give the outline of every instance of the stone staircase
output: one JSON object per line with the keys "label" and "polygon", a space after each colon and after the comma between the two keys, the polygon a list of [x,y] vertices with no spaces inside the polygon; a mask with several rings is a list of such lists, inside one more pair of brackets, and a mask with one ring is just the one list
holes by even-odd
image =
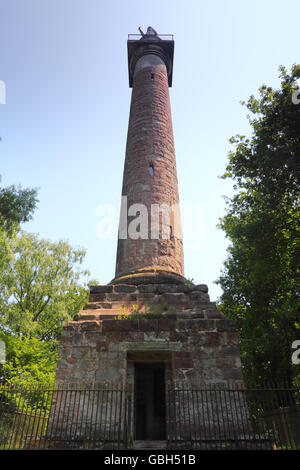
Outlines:
{"label": "stone staircase", "polygon": [[192,285],[191,283],[181,284],[159,284],[159,283],[134,285],[126,284],[91,286],[89,301],[82,311],[75,318],[76,321],[97,320],[112,320],[122,316],[137,313],[149,312],[150,305],[156,306],[149,313],[162,313],[169,317],[175,314],[179,319],[181,314],[186,318],[198,318],[209,319],[224,318],[224,315],[218,311],[214,302],[210,302],[207,286],[202,284],[198,285]]}
{"label": "stone staircase", "polygon": [[162,450],[167,448],[167,444],[165,440],[161,441],[155,440],[144,440],[146,441],[138,440],[140,441],[135,441],[134,440],[132,449],[135,450]]}

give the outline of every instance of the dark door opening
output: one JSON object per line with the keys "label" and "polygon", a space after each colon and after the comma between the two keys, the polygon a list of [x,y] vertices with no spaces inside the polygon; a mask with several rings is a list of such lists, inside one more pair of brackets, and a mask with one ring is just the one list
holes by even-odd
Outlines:
{"label": "dark door opening", "polygon": [[166,436],[166,411],[165,388],[165,365],[162,363],[141,363],[135,365],[135,440],[165,440]]}

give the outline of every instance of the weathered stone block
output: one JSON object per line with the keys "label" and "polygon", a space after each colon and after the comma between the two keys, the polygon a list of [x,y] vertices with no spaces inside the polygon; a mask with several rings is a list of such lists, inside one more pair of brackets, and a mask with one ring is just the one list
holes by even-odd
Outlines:
{"label": "weathered stone block", "polygon": [[204,303],[209,303],[210,301],[209,295],[203,292],[199,291],[192,291],[190,294],[190,298],[192,302],[195,302],[203,304]]}
{"label": "weathered stone block", "polygon": [[[174,329],[175,325],[175,319],[173,318],[159,318],[157,321],[157,327],[159,331],[171,331]],[[168,317],[168,314],[166,314],[166,317]]]}
{"label": "weathered stone block", "polygon": [[73,335],[72,339],[72,343],[73,347],[78,346],[76,345],[81,345],[82,343],[82,333],[81,335],[80,331],[78,331]]}
{"label": "weathered stone block", "polygon": [[104,352],[103,353],[108,351],[108,344],[105,342],[101,341],[97,341],[95,344],[95,348],[97,352],[98,353]]}
{"label": "weathered stone block", "polygon": [[232,346],[224,345],[222,348],[222,349],[216,351],[216,355],[219,356],[227,356],[238,357],[240,356],[240,352],[238,346]]}
{"label": "weathered stone block", "polygon": [[221,320],[216,320],[216,326],[219,332],[220,331],[227,331],[232,332],[237,330],[236,325],[234,321],[230,319],[219,319]]}
{"label": "weathered stone block", "polygon": [[155,284],[144,284],[146,285],[142,285],[138,286],[138,291],[142,293],[156,293],[158,289],[158,286]]}
{"label": "weathered stone block", "polygon": [[72,356],[77,359],[79,359],[83,357],[84,356],[88,356],[89,354],[90,349],[86,347],[82,347],[78,346],[74,348],[73,347],[73,352]]}
{"label": "weathered stone block", "polygon": [[158,295],[153,293],[148,292],[145,292],[137,294],[137,299],[138,301],[142,301],[148,303],[148,304],[153,303],[157,303],[158,301]]}
{"label": "weathered stone block", "polygon": [[158,329],[154,329],[150,332],[145,332],[144,335],[144,341],[157,342],[168,342],[170,338],[170,336],[169,332],[161,332],[156,330]]}
{"label": "weathered stone block", "polygon": [[114,292],[117,293],[132,293],[136,291],[136,287],[135,286],[127,285],[126,284],[122,285],[121,284],[119,285],[115,285],[114,288]]}
{"label": "weathered stone block", "polygon": [[89,302],[91,302],[104,301],[106,298],[106,294],[104,293],[100,294],[90,294],[89,298]]}
{"label": "weathered stone block", "polygon": [[128,294],[126,293],[110,293],[106,295],[106,300],[112,302],[116,301],[120,302],[124,302],[125,303],[128,299]]}
{"label": "weathered stone block", "polygon": [[158,295],[157,300],[158,303],[166,303],[171,306],[178,306],[185,305],[187,302],[186,296],[182,293],[166,293]]}
{"label": "weathered stone block", "polygon": [[[212,354],[211,349],[208,348],[204,346],[205,341],[205,337],[204,336],[202,341],[199,341],[199,343],[197,347],[192,348],[193,359],[196,360],[207,359],[211,358]],[[197,372],[198,373],[195,369],[195,376],[197,376]]]}
{"label": "weathered stone block", "polygon": [[97,305],[97,308],[110,309],[111,309],[113,305],[112,304],[111,302],[103,302],[95,304]]}
{"label": "weathered stone block", "polygon": [[232,381],[237,380],[242,380],[243,376],[242,377],[242,372],[241,368],[224,368],[223,370],[222,368],[223,378],[226,380]]}
{"label": "weathered stone block", "polygon": [[236,358],[233,356],[222,356],[216,358],[216,366],[221,369],[226,369],[224,368],[231,369],[236,367]]}
{"label": "weathered stone block", "polygon": [[209,358],[207,359],[204,358],[200,359],[194,359],[194,369],[197,370],[197,377],[199,380],[208,381],[214,381],[221,380],[223,377],[221,370],[216,367],[216,360],[213,358]]}
{"label": "weathered stone block", "polygon": [[69,337],[73,336],[76,330],[75,329],[72,325],[68,324],[70,325],[65,325],[62,330],[61,335],[62,339],[64,337]]}
{"label": "weathered stone block", "polygon": [[238,336],[236,332],[237,331],[228,331],[220,333],[223,337],[224,334],[224,344],[226,344],[230,346],[238,346]]}
{"label": "weathered stone block", "polygon": [[206,293],[208,293],[208,286],[204,284],[201,284],[193,286],[193,290],[196,291],[200,291]]}
{"label": "weathered stone block", "polygon": [[128,319],[130,320],[107,320],[103,321],[102,329],[104,333],[107,332],[111,332],[118,331],[122,332],[127,331],[134,331],[138,330],[138,320],[132,320]]}
{"label": "weathered stone block", "polygon": [[[196,311],[191,311],[190,314],[190,318],[195,318],[204,319],[205,317],[204,312],[201,310],[194,310]],[[184,313],[183,314],[184,316]]]}
{"label": "weathered stone block", "polygon": [[205,346],[211,348],[218,347],[220,343],[220,338],[219,333],[215,332],[205,332]]}
{"label": "weathered stone block", "polygon": [[[103,303],[98,303],[94,302],[96,303],[89,303],[84,306],[83,310],[88,310],[97,309],[102,307]],[[111,308],[111,304],[110,305],[110,307],[105,307],[107,308]],[[105,304],[108,305],[109,305],[109,304]],[[103,308],[105,308],[104,306]]]}
{"label": "weathered stone block", "polygon": [[128,294],[128,302],[137,302],[138,300],[138,294],[132,293],[133,294]]}
{"label": "weathered stone block", "polygon": [[158,293],[185,293],[189,292],[189,287],[185,285],[167,284],[162,284],[158,285]]}
{"label": "weathered stone block", "polygon": [[138,327],[140,331],[147,332],[152,331],[157,329],[157,320],[155,319],[139,319],[138,322]]}
{"label": "weathered stone block", "polygon": [[204,309],[204,314],[207,319],[224,319],[225,317],[223,313],[218,311],[217,309],[206,309],[205,311]]}
{"label": "weathered stone block", "polygon": [[109,383],[113,386],[114,384],[118,384],[122,381],[124,376],[121,369],[120,370],[110,369],[101,369],[96,372],[95,377],[96,383],[104,383],[108,382]]}
{"label": "weathered stone block", "polygon": [[193,363],[192,359],[191,354],[190,352],[180,351],[173,353],[173,367],[176,368],[187,368],[185,369],[191,368],[193,367]]}
{"label": "weathered stone block", "polygon": [[99,285],[97,286],[90,286],[90,293],[93,294],[107,293],[111,293],[113,289],[113,286],[111,285]]}
{"label": "weathered stone block", "polygon": [[186,320],[177,320],[176,324],[176,328],[178,331],[182,330],[191,331],[195,330],[200,331],[206,331],[213,330],[217,327],[216,326],[215,320],[189,319]]}
{"label": "weathered stone block", "polygon": [[76,333],[80,335],[82,333],[86,332],[97,331],[95,332],[101,331],[101,322],[99,321],[81,321],[83,322],[79,322],[75,325],[77,326],[76,331]]}

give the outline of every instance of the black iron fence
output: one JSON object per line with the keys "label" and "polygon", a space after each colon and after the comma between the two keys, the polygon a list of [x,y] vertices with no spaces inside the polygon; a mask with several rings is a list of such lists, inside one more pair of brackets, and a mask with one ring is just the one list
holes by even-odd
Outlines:
{"label": "black iron fence", "polygon": [[217,450],[228,449],[233,450],[246,449],[251,450],[268,449],[300,449],[300,390],[293,388],[263,388],[243,389],[230,384],[212,387],[200,385],[191,385],[184,383],[168,388],[168,447],[172,449],[200,449]]}
{"label": "black iron fence", "polygon": [[18,387],[0,387],[0,449],[125,449],[129,447],[129,438],[131,431],[129,427],[131,411],[131,394],[126,390],[120,387],[111,388],[106,386],[95,389],[61,388],[47,390],[43,389],[30,390]]}
{"label": "black iron fence", "polygon": [[[210,387],[196,384],[178,383],[171,386],[169,383],[166,391],[166,449],[300,449],[300,389],[289,387],[244,389],[228,385]],[[91,389],[68,388],[44,389],[28,389],[11,386],[0,386],[0,449],[131,449],[134,442],[135,418],[133,392],[123,387],[113,387],[107,386]]]}

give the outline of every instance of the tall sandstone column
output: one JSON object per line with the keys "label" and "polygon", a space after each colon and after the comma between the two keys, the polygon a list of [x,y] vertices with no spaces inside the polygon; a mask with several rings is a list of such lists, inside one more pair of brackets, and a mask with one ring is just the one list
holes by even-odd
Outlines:
{"label": "tall sandstone column", "polygon": [[155,33],[147,33],[140,40],[128,40],[129,83],[132,88],[132,93],[123,180],[122,197],[116,267],[116,280],[125,276],[144,273],[166,273],[184,276],[183,249],[174,143],[169,93],[169,87],[172,83],[173,41],[160,39]]}
{"label": "tall sandstone column", "polygon": [[[177,441],[188,442],[192,435],[205,445],[211,439],[213,449],[215,437],[221,442],[220,429],[233,429],[237,440],[244,441],[240,431],[248,420],[242,405],[231,392],[218,401],[214,394],[207,395],[195,412],[193,402],[183,399],[181,409],[167,392],[167,385],[184,384],[185,389],[200,383],[209,387],[226,387],[229,381],[236,387],[244,387],[236,326],[232,320],[226,319],[209,297],[207,284],[195,285],[184,278],[182,240],[180,227],[179,202],[169,92],[172,81],[173,41],[159,38],[150,26],[142,39],[128,41],[129,84],[133,87],[128,133],[122,193],[123,210],[121,210],[115,279],[106,285],[91,286],[89,302],[74,320],[64,325],[60,342],[60,350],[55,382],[57,386],[72,384],[77,388],[96,387],[114,390],[117,386],[126,387],[128,400],[133,400],[132,413],[127,412],[128,408],[103,394],[95,400],[91,394],[86,401],[78,400],[77,394],[60,414],[60,404],[53,403],[50,420],[59,436],[70,434],[71,443],[73,430],[68,428],[70,422],[75,423],[76,438],[88,443],[91,428],[98,440],[99,448],[106,444],[108,449],[118,448],[109,442],[108,436],[125,435],[125,430],[133,430],[133,439],[140,440],[140,429],[147,421],[147,438],[166,439],[165,430],[175,425],[168,418],[175,416],[178,424]],[[164,205],[175,208],[169,220],[162,214],[151,223],[151,214]],[[76,416],[84,417],[85,427],[76,426]],[[106,410],[104,416],[98,414],[99,406]],[[75,410],[75,421],[68,410]]]}

